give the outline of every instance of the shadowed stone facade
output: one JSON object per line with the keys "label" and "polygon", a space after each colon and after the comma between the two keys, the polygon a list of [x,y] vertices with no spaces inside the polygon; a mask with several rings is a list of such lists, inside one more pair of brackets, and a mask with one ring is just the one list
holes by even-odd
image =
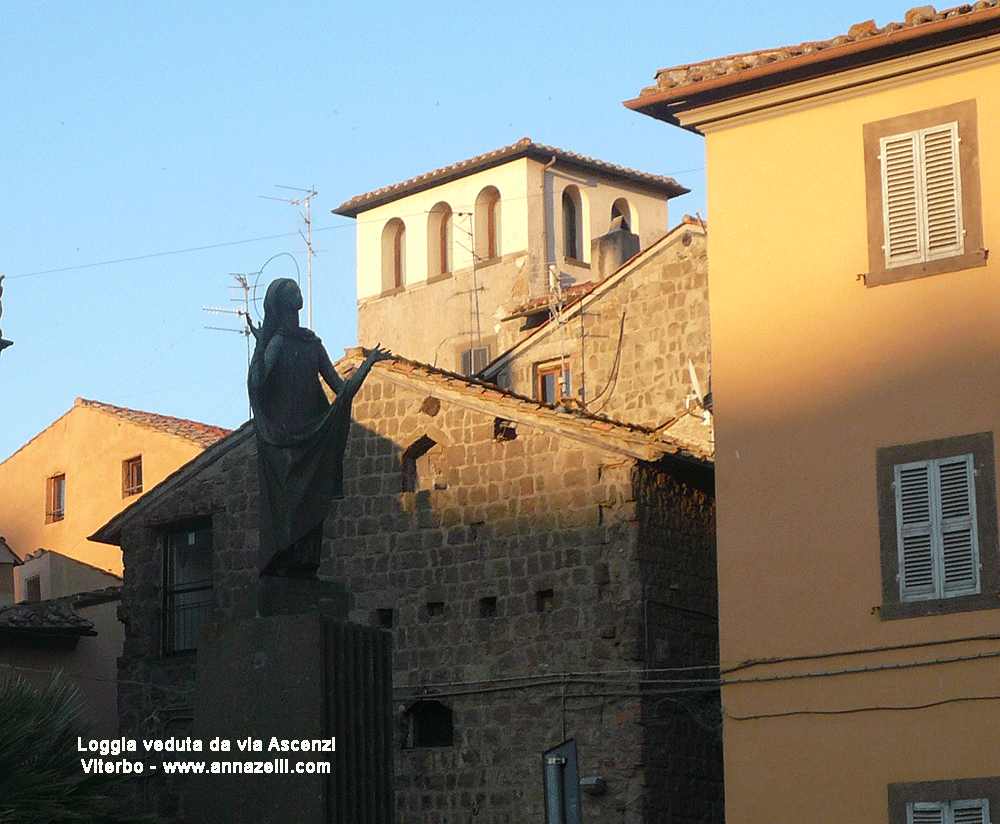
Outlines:
{"label": "shadowed stone facade", "polygon": [[[703,393],[708,393],[711,369],[706,228],[699,220],[687,219],[582,296],[571,295],[560,313],[557,301],[536,302],[505,321],[498,338],[507,351],[486,369],[483,376],[526,396],[539,397],[539,372],[558,366],[570,372],[569,403],[616,420],[656,427],[696,409],[688,359],[693,365]],[[530,333],[527,328],[541,321],[545,323]]]}
{"label": "shadowed stone facade", "polygon": [[[320,576],[343,582],[351,596],[351,620],[391,630],[393,638],[397,821],[414,823],[539,821],[543,816],[541,753],[570,737],[578,742],[581,778],[602,778],[607,792],[583,797],[587,822],[696,822],[722,820],[722,775],[717,692],[690,692],[676,681],[717,675],[713,484],[707,455],[645,430],[556,409],[399,359],[376,365],[356,399],[345,469],[345,498],[334,503],[324,529],[324,560]],[[257,469],[246,428],[207,452],[102,531],[102,540],[120,539],[126,560],[124,606],[128,638],[120,667],[123,733],[177,734],[189,721],[197,653],[162,657],[162,536],[172,525],[211,518],[213,542],[213,621],[233,620],[245,608],[255,577]],[[154,786],[164,812],[183,810],[180,796]]]}

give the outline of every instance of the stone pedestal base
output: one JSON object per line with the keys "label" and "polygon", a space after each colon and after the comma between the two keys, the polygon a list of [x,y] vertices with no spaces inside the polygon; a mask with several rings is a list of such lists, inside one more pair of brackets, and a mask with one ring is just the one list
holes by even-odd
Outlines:
{"label": "stone pedestal base", "polygon": [[[187,820],[239,824],[284,824],[288,822],[368,822],[382,824],[392,821],[391,649],[389,633],[345,622],[316,611],[282,615],[282,609],[289,609],[287,580],[271,579],[260,590],[261,607],[279,613],[218,625],[198,650],[193,736],[205,742],[204,760],[227,772],[196,777],[186,814]],[[307,590],[325,582],[305,581],[292,583],[304,600]],[[335,752],[311,751],[311,742],[335,742]],[[229,751],[211,751],[212,740],[229,741]],[[334,612],[338,597],[330,589],[327,607]],[[303,751],[302,741],[310,741],[310,751]],[[346,614],[346,595],[341,604]]]}

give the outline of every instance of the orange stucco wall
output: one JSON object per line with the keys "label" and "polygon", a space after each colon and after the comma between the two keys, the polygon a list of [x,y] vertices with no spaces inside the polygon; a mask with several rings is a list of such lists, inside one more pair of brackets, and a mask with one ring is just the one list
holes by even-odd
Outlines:
{"label": "orange stucco wall", "polygon": [[[1000,65],[988,57],[791,103],[705,128],[710,216],[709,260],[717,474],[721,649],[723,669],[750,659],[864,650],[1000,633],[1000,609],[898,620],[880,620],[881,586],[875,462],[876,448],[987,431],[1000,435],[1000,263],[871,289],[857,278],[869,268],[862,124],[974,98],[977,102],[985,246],[1000,239],[1000,92]],[[997,694],[997,659],[919,666],[915,663],[992,652],[996,642],[970,642],[755,666],[727,677],[746,681],[723,689],[728,822],[885,821],[887,783],[999,775],[994,746],[1000,735],[1000,703],[965,698]],[[948,702],[925,710],[876,708]],[[877,671],[816,675],[875,667]],[[791,680],[747,680],[792,675]]]}
{"label": "orange stucco wall", "polygon": [[[119,548],[87,541],[87,537],[136,498],[122,496],[122,461],[142,455],[144,490],[148,490],[201,451],[201,447],[177,436],[134,424],[106,411],[78,404],[0,465],[0,531],[11,548],[21,556],[41,548],[54,551],[120,576],[123,570]],[[66,475],[65,519],[46,524],[46,480],[60,472]]]}

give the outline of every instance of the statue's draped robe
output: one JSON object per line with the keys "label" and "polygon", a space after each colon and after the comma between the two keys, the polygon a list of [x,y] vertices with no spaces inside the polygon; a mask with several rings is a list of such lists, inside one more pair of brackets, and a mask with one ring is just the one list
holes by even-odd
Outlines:
{"label": "statue's draped robe", "polygon": [[[259,343],[250,367],[249,385],[257,443],[261,501],[259,567],[262,573],[314,574],[319,564],[319,531],[333,498],[343,496],[343,461],[350,425],[352,400],[361,382],[340,381],[319,338],[308,329],[298,328],[278,330],[265,344],[270,356],[266,359]],[[334,377],[336,396],[330,405],[319,381],[320,373]]]}

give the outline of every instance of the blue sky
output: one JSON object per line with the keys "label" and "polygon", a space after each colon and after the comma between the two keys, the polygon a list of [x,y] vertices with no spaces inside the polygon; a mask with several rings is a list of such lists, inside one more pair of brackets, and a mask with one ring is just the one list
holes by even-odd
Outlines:
{"label": "blue sky", "polygon": [[514,142],[522,137],[645,171],[674,177],[693,192],[672,202],[671,223],[686,213],[706,215],[703,147],[700,138],[627,110],[620,104],[651,84],[657,68],[842,34],[855,22],[903,20],[907,6],[883,2],[791,5],[777,2],[656,3],[480,2],[397,3],[319,3],[303,0],[297,3],[5,3],[0,15],[5,41],[0,58],[0,274],[5,274],[1,328],[16,344],[0,355],[0,461],[72,407],[76,396],[232,427],[246,420],[246,345],[241,335],[204,328],[237,325],[235,318],[203,312],[203,307],[237,308],[230,300],[233,273],[250,274],[252,282],[307,273],[298,208],[261,197],[296,198],[302,193],[276,186],[313,188],[313,325],[334,358],[356,342],[355,226],[329,211],[348,198]]}

